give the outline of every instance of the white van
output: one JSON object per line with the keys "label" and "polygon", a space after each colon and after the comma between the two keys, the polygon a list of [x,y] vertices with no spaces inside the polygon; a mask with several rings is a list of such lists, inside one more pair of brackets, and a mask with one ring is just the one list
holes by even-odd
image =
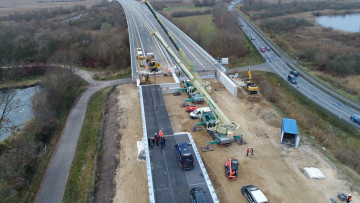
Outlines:
{"label": "white van", "polygon": [[199,118],[200,118],[200,117],[203,111],[204,112],[209,112],[212,110],[208,107],[201,107],[203,108],[199,108],[195,110],[190,113],[190,118],[194,119]]}

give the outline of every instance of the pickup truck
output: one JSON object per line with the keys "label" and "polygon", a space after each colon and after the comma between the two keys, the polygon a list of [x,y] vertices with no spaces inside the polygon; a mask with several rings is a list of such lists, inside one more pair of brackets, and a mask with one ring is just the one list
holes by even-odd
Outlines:
{"label": "pickup truck", "polygon": [[190,113],[190,118],[195,119],[200,118],[201,114],[204,112],[209,112],[212,110],[208,107],[201,107],[203,108],[198,108]]}

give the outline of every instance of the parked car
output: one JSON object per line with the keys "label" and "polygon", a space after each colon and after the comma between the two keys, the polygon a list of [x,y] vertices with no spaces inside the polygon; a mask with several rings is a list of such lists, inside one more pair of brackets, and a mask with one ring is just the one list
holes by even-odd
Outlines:
{"label": "parked car", "polygon": [[261,52],[265,52],[265,48],[263,47],[261,47],[260,50]]}
{"label": "parked car", "polygon": [[250,203],[267,203],[269,202],[265,195],[262,192],[259,188],[253,185],[246,185],[241,188],[241,192],[245,197],[248,201]]}
{"label": "parked car", "polygon": [[180,164],[181,168],[184,169],[192,169],[194,166],[194,161],[190,147],[189,148],[190,143],[185,142],[181,142],[177,144],[175,144],[176,150]]}
{"label": "parked car", "polygon": [[136,59],[142,58],[143,56],[143,52],[142,52],[141,48],[137,48],[136,51]]}
{"label": "parked car", "polygon": [[265,50],[270,51],[271,49],[268,45],[267,47],[266,45]]}
{"label": "parked car", "polygon": [[253,36],[251,36],[251,40],[255,40],[255,37]]}
{"label": "parked car", "polygon": [[299,75],[297,71],[292,70],[291,69],[290,74],[295,76],[296,77],[300,76]]}
{"label": "parked car", "polygon": [[360,124],[360,115],[354,114],[349,118],[352,120],[352,121],[358,124]]}
{"label": "parked car", "polygon": [[191,198],[193,203],[206,203],[207,201],[205,195],[206,192],[201,188],[199,187],[195,187],[197,188],[192,188],[190,191]]}
{"label": "parked car", "polygon": [[295,76],[290,74],[288,76],[288,81],[289,81],[293,84],[297,84],[297,81]]}
{"label": "parked car", "polygon": [[203,108],[198,108],[191,112],[190,114],[190,118],[195,119],[200,118],[201,114],[204,112],[209,112],[212,110],[208,107],[201,107]]}

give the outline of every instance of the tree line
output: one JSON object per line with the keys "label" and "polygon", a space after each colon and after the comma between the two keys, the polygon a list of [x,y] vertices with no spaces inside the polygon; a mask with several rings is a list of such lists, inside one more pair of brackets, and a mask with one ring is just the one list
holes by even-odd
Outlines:
{"label": "tree line", "polygon": [[[23,14],[15,14],[2,18],[2,23],[0,23],[0,66],[8,66],[18,64],[51,63],[70,63],[74,65],[84,66],[94,68],[127,69],[130,65],[130,60],[129,41],[126,21],[124,13],[119,4],[115,2],[110,3],[105,2],[85,10],[84,6],[77,6],[72,9],[64,9],[64,8],[40,10],[39,13],[35,12],[31,12]],[[78,20],[65,20],[80,14],[82,14]]]}

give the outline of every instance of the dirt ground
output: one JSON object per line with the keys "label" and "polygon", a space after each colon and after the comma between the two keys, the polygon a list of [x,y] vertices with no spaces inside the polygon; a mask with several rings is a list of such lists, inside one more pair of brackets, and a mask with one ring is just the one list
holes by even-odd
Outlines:
{"label": "dirt ground", "polygon": [[115,194],[113,202],[149,202],[149,197],[145,162],[139,162],[137,159],[137,141],[141,141],[143,136],[141,117],[140,99],[138,95],[136,84],[130,84],[128,85],[117,86],[116,91],[118,91],[117,106],[117,117],[116,122],[117,128],[117,132],[121,137],[119,143],[120,147],[114,156],[119,160],[119,164],[117,166],[115,178]]}
{"label": "dirt ground", "polygon": [[84,5],[88,7],[96,3],[100,3],[102,1],[100,0],[91,0],[77,1],[79,2],[68,0],[66,3],[66,0],[57,2],[56,1],[48,0],[1,0],[0,3],[0,16],[6,16],[10,14],[12,14],[16,12],[18,13],[22,13],[35,9],[39,9],[60,7],[72,7],[76,5]]}
{"label": "dirt ground", "polygon": [[[220,202],[246,202],[245,198],[241,195],[240,190],[241,186],[249,184],[255,185],[261,188],[271,202],[330,202],[331,197],[335,198],[338,192],[352,193],[354,202],[359,199],[358,188],[324,156],[315,148],[310,144],[302,140],[299,149],[290,148],[284,145],[280,144],[280,134],[281,118],[261,96],[246,96],[241,99],[232,97],[220,83],[215,80],[210,80],[212,84],[212,89],[219,89],[222,91],[215,91],[211,94],[220,107],[230,119],[240,124],[239,133],[243,134],[248,145],[239,145],[235,142],[232,146],[224,147],[214,146],[215,151],[209,152],[201,152],[201,156],[217,193]],[[174,132],[190,131],[190,128],[199,120],[191,120],[188,115],[179,104],[188,97],[184,94],[180,96],[164,95],[166,104],[177,104],[175,105],[167,105],[167,108]],[[239,179],[233,182],[229,182],[224,175],[224,164],[227,158],[238,158],[240,163],[239,168]],[[301,170],[305,167],[318,167],[324,174],[327,178],[322,180],[308,179]],[[193,132],[192,134],[198,147],[206,145],[204,144],[211,139],[204,129],[200,132]],[[247,146],[254,147],[254,157],[245,157]]]}
{"label": "dirt ground", "polygon": [[101,203],[110,202],[115,193],[114,188],[115,182],[114,178],[116,169],[119,162],[118,158],[113,154],[117,154],[118,150],[120,147],[119,140],[121,139],[121,135],[117,133],[117,115],[118,111],[117,102],[117,98],[119,91],[115,91],[108,97],[106,118],[104,127],[104,131],[102,139],[101,154],[101,159],[99,167],[99,177],[97,181],[97,186],[95,196],[95,202]]}
{"label": "dirt ground", "polygon": [[[271,202],[297,202],[301,203],[308,202],[330,202],[330,198],[336,198],[337,192],[352,193],[354,202],[358,202],[360,197],[358,193],[359,189],[358,185],[352,181],[332,163],[317,149],[302,138],[299,149],[290,148],[280,143],[280,132],[281,118],[260,95],[250,96],[245,94],[239,98],[232,97],[220,83],[215,80],[210,80],[213,89],[221,89],[210,93],[217,103],[231,120],[240,123],[239,133],[243,134],[248,145],[239,145],[235,143],[228,147],[221,147],[214,145],[214,151],[208,152],[200,152],[208,173],[211,179],[220,202],[246,202],[240,191],[241,186],[251,184],[260,187]],[[117,118],[118,134],[122,135],[120,142],[121,146],[116,156],[119,158],[120,162],[116,171],[116,192],[113,202],[149,202],[145,162],[137,162],[137,154],[136,141],[141,140],[142,134],[140,106],[135,104],[140,103],[135,84],[118,86],[118,114]],[[191,127],[199,120],[191,120],[188,114],[179,104],[188,97],[183,93],[182,96],[164,95],[165,101],[174,132],[189,132]],[[224,164],[227,158],[239,158],[239,179],[232,182],[228,181],[224,175]],[[321,180],[309,179],[302,172],[303,167],[318,167],[327,178]],[[199,132],[191,132],[199,149],[211,138],[204,129]],[[254,157],[245,157],[247,146],[254,147]]]}

